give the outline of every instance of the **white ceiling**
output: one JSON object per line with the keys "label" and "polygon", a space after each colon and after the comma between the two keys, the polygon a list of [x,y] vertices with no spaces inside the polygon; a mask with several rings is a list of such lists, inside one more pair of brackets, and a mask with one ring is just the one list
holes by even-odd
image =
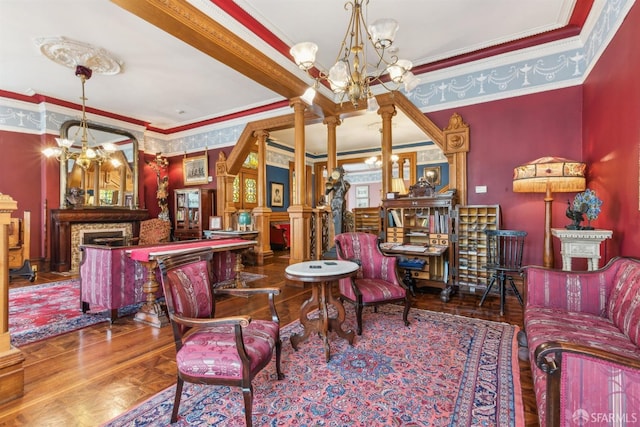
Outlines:
{"label": "white ceiling", "polygon": [[[73,70],[48,59],[41,54],[36,43],[39,38],[57,36],[83,42],[106,49],[123,63],[123,73],[114,76],[94,75],[86,84],[87,103],[89,107],[144,121],[157,128],[169,129],[279,101],[283,98],[107,0],[0,0],[0,90],[24,94],[37,94],[79,104],[81,85]],[[400,23],[397,38],[398,56],[410,59],[417,66],[563,27],[567,24],[577,0],[541,0],[529,1],[497,0],[369,0],[368,23],[380,17],[392,17]],[[334,62],[349,17],[342,0],[235,0],[224,7],[241,7],[288,46],[301,41],[315,41],[319,46],[318,60],[320,68],[328,69]],[[292,62],[219,8],[210,0],[190,0],[192,4],[258,47],[282,65],[293,71],[298,71]],[[347,119],[338,129],[338,141],[349,141],[348,147],[354,149],[378,144],[379,139],[377,115],[365,115]],[[395,145],[423,140],[425,136],[400,114],[394,121],[393,137]],[[325,153],[326,128],[322,125],[308,127],[306,133],[307,147],[310,152]],[[290,139],[290,132],[273,132],[272,137],[286,144]]]}

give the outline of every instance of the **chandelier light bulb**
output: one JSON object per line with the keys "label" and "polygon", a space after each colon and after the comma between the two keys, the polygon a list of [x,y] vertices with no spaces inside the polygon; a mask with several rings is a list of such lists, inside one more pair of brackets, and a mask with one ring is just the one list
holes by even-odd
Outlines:
{"label": "chandelier light bulb", "polygon": [[295,45],[290,49],[290,53],[294,59],[299,68],[305,71],[309,70],[314,65],[315,61],[316,54],[318,50],[317,44],[310,42],[303,42]]}
{"label": "chandelier light bulb", "polygon": [[386,48],[392,45],[397,31],[399,28],[398,22],[393,19],[385,18],[387,19],[379,19],[369,26],[369,31],[373,44],[378,48]]}
{"label": "chandelier light bulb", "polygon": [[389,76],[393,82],[399,84],[403,82],[403,77],[412,67],[411,61],[400,59],[394,64],[388,67]]}
{"label": "chandelier light bulb", "polygon": [[74,141],[70,139],[56,138],[55,139],[59,147],[69,148],[73,145]]}
{"label": "chandelier light bulb", "polygon": [[57,157],[61,155],[62,154],[62,150],[58,147],[48,147],[41,151],[47,157]]}
{"label": "chandelier light bulb", "polygon": [[332,90],[336,93],[342,93],[347,89],[349,81],[349,77],[347,65],[344,61],[338,61],[329,71],[329,77],[328,79]]}
{"label": "chandelier light bulb", "polygon": [[420,83],[421,79],[417,77],[410,71],[406,72],[403,78],[403,82],[405,91],[409,92],[416,88],[419,83]]}
{"label": "chandelier light bulb", "polygon": [[111,143],[104,143],[102,146],[105,151],[109,153],[114,153],[116,150],[117,152],[117,147],[115,144]]}

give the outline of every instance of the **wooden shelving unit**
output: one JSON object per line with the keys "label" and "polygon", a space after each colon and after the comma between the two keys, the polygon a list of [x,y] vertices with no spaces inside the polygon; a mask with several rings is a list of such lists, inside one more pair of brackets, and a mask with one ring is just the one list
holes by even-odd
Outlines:
{"label": "wooden shelving unit", "polygon": [[174,236],[177,240],[198,239],[202,238],[204,230],[208,228],[209,217],[214,214],[214,190],[208,189],[178,189],[174,191]]}
{"label": "wooden shelving unit", "polygon": [[457,205],[456,209],[458,240],[457,271],[456,275],[457,285],[471,292],[482,291],[488,286],[488,272],[484,267],[487,261],[487,239],[484,230],[495,230],[500,228],[500,205],[473,205],[465,206]]}
{"label": "wooden shelving unit", "polygon": [[354,220],[354,227],[356,232],[364,232],[379,235],[382,229],[382,209],[379,207],[369,207],[365,208],[353,208]]}

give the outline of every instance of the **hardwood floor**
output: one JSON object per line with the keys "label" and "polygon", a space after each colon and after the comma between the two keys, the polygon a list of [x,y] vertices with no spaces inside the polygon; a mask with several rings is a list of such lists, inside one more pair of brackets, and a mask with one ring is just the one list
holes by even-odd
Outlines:
{"label": "hardwood floor", "polygon": [[[103,323],[20,347],[25,357],[25,393],[22,398],[0,405],[0,426],[96,426],[113,418],[175,383],[175,350],[170,326],[157,329],[133,321],[132,317],[120,319],[113,324]],[[490,297],[482,307],[477,307],[480,295],[456,294],[449,303],[441,303],[438,290],[427,293],[418,293],[413,307],[496,321],[502,321],[522,327],[522,310],[515,297],[508,297],[505,316],[499,316],[499,299]],[[246,271],[263,274],[268,277],[249,284],[253,286],[277,286],[283,290],[277,298],[277,308],[283,325],[297,319],[302,302],[308,298],[310,289],[285,285],[284,271],[289,259],[279,257],[277,252],[272,263],[259,267],[247,267]],[[218,302],[218,314],[222,316],[240,313],[267,319],[266,299],[254,298],[239,306],[235,297]],[[529,363],[520,361],[520,368],[526,426],[537,426],[538,422]],[[35,284],[64,279],[60,275],[39,273]],[[17,280],[10,287],[31,285],[29,281]]]}

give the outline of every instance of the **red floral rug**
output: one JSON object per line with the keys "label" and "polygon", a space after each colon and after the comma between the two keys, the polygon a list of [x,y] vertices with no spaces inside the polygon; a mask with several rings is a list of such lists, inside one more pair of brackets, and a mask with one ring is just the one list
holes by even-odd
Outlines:
{"label": "red floral rug", "polygon": [[108,312],[104,311],[100,312],[83,314],[80,308],[79,279],[75,279],[39,285],[29,286],[9,290],[9,329],[11,336],[11,343],[15,346],[20,346],[101,322],[109,321]]}
{"label": "red floral rug", "polygon": [[[21,287],[9,290],[9,329],[11,336],[11,344],[17,347],[54,336],[110,320],[108,310],[93,306],[91,311],[83,314],[80,308],[80,299],[79,278],[45,284]],[[126,316],[136,313],[141,303],[119,309],[119,316]],[[263,275],[241,272],[242,281],[249,282],[267,277]],[[220,284],[225,286],[234,284],[231,279]]]}
{"label": "red floral rug", "polygon": [[[392,306],[380,307],[377,314],[365,309],[363,335],[356,338],[352,347],[332,334],[330,338],[332,358],[326,364],[321,339],[314,334],[294,352],[287,338],[302,329],[298,321],[284,327],[281,332],[283,339],[282,367],[286,377],[282,382],[275,379],[275,362],[265,368],[254,381],[253,426],[260,426],[482,426],[522,426],[524,418],[518,365],[516,335],[518,328],[511,325],[415,309],[410,312],[411,326],[405,327],[402,322],[400,308]],[[244,426],[244,410],[242,394],[239,388],[221,386],[217,387],[185,384],[177,426]],[[176,387],[170,387],[105,425],[110,426],[168,426]],[[348,308],[346,326],[355,328],[354,311]]]}

